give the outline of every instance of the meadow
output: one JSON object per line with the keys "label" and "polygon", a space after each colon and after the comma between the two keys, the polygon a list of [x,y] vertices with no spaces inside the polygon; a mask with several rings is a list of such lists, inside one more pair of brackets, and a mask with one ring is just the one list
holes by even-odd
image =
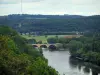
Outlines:
{"label": "meadow", "polygon": [[76,35],[46,35],[48,36],[44,35],[37,36],[33,35],[20,35],[23,37],[27,39],[35,39],[36,41],[40,41],[41,39],[42,43],[47,43],[47,39],[51,37],[58,37],[59,38],[63,37],[67,38],[65,37],[70,38],[78,36]]}

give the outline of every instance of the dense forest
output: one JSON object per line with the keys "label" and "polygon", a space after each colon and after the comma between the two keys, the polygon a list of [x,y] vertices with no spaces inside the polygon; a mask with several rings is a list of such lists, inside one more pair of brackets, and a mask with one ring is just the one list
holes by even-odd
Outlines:
{"label": "dense forest", "polygon": [[79,37],[81,38],[77,38],[71,39],[72,40],[68,43],[69,45],[69,47],[71,55],[73,58],[76,58],[83,61],[87,62],[91,62],[92,63],[100,66],[100,35],[99,34],[97,35],[93,34],[93,36],[89,37],[85,36]]}
{"label": "dense forest", "polygon": [[48,33],[52,32],[51,33],[55,32],[59,33],[70,32],[78,32],[76,31],[81,32],[100,32],[100,15],[87,16],[73,15],[30,15],[24,14],[22,15],[18,14],[20,15],[14,14],[16,15],[0,16],[0,25],[6,25],[11,27],[21,33],[28,33],[26,32],[30,33],[34,32],[43,33]]}
{"label": "dense forest", "polygon": [[24,38],[23,38],[20,36],[19,35],[16,31],[6,26],[0,26],[0,75],[58,75],[58,72],[50,66],[48,66],[48,60],[44,58],[44,57],[40,50],[37,50],[31,46],[27,44],[27,40]]}

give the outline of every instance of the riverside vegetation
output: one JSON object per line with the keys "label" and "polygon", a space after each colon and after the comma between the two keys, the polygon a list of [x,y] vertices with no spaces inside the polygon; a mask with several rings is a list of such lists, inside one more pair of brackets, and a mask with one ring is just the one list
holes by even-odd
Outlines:
{"label": "riverside vegetation", "polygon": [[48,66],[48,60],[44,58],[40,51],[38,51],[31,46],[27,44],[27,40],[26,39],[21,37],[17,32],[10,28],[6,26],[0,26],[0,75],[58,75],[58,72],[50,66]]}
{"label": "riverside vegetation", "polygon": [[66,49],[67,48],[68,49],[70,53],[72,58],[78,59],[82,61],[89,62],[90,62],[99,66],[100,66],[100,34],[98,33],[93,33],[95,34],[91,33],[93,34],[87,34],[89,35],[85,34],[84,35],[77,38],[78,37],[68,38],[51,38],[47,39],[48,42],[55,43],[61,43],[62,45],[63,46],[59,45],[59,47],[61,47]]}
{"label": "riverside vegetation", "polygon": [[73,58],[76,58],[83,61],[87,62],[91,62],[92,63],[100,66],[100,35],[99,34],[95,34],[92,36],[86,36],[78,38],[76,38],[72,39],[69,43],[69,49],[71,54]]}
{"label": "riverside vegetation", "polygon": [[[88,34],[84,34],[84,35],[77,38],[73,37],[75,38],[50,38],[46,41],[56,43],[61,43],[62,45],[62,47],[66,49],[67,47],[70,53],[72,58],[76,58],[82,61],[89,62],[90,62],[99,66],[100,66],[100,37],[99,33],[94,33],[93,35],[93,32],[90,36],[90,34],[86,35]],[[61,45],[59,46],[60,48],[61,46]]]}

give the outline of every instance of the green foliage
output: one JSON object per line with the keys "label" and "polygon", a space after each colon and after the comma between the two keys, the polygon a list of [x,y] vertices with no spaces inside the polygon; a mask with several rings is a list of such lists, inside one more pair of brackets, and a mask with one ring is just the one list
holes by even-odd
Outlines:
{"label": "green foliage", "polygon": [[69,42],[70,53],[74,53],[82,47],[82,43],[79,41],[78,41],[73,40]]}
{"label": "green foliage", "polygon": [[27,67],[28,72],[33,75],[58,75],[56,71],[54,70],[56,69],[52,69],[50,66],[49,67],[47,63],[40,58],[37,58],[35,62],[31,65]]}
{"label": "green foliage", "polygon": [[42,40],[38,40],[40,41],[37,41],[37,44],[42,44]]}
{"label": "green foliage", "polygon": [[[54,69],[49,66],[48,67],[48,63],[47,61],[42,55],[42,54],[31,46],[27,44],[27,40],[21,37],[17,34],[17,32],[13,31],[15,32],[12,37],[12,34],[10,34],[9,33],[12,32],[10,33],[14,33],[8,29],[10,28],[6,28],[6,30],[5,27],[4,26],[5,31],[1,30],[4,32],[7,30],[7,33],[3,33],[0,36],[0,75],[43,75],[41,74],[46,75],[44,74],[49,75],[58,75],[58,74],[55,69]],[[8,37],[8,33],[9,34],[9,35]],[[2,26],[1,28],[3,28]]]}
{"label": "green foliage", "polygon": [[57,43],[57,38],[51,37],[53,38],[48,38],[47,41],[49,43]]}
{"label": "green foliage", "polygon": [[7,26],[0,26],[0,35],[13,36],[17,35],[17,32]]}
{"label": "green foliage", "polygon": [[28,43],[31,44],[36,44],[36,40],[34,39],[28,39]]}
{"label": "green foliage", "polygon": [[12,50],[17,51],[18,50],[16,45],[14,41],[8,37],[6,36],[0,36],[0,49],[8,50]]}
{"label": "green foliage", "polygon": [[63,48],[63,44],[61,43],[56,43],[57,50],[58,49]]}
{"label": "green foliage", "polygon": [[61,43],[67,43],[65,44],[69,43],[70,39],[62,37],[63,38],[58,38],[58,42]]}
{"label": "green foliage", "polygon": [[73,38],[69,43],[70,52],[72,56],[81,58],[81,60],[89,62],[96,64],[100,66],[100,37],[99,36],[97,37],[92,37],[88,36],[90,37],[81,37],[73,40]]}

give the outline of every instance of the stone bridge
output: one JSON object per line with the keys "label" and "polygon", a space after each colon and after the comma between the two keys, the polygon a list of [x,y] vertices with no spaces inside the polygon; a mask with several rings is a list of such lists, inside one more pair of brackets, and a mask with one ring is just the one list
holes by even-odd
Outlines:
{"label": "stone bridge", "polygon": [[32,44],[33,47],[44,48],[49,48],[56,49],[56,44]]}

